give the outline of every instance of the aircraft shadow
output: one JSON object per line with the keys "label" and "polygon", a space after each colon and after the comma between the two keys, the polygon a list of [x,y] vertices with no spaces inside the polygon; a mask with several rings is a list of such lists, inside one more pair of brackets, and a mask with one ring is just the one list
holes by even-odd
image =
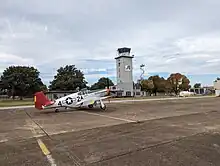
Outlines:
{"label": "aircraft shadow", "polygon": [[57,112],[55,112],[55,109],[53,109],[43,110],[42,112],[38,112],[36,113],[43,114],[56,114],[68,112],[82,111],[91,112],[97,113],[98,112],[103,112],[108,113],[113,112],[117,110],[115,107],[107,107],[106,110],[103,110],[98,107],[90,108],[84,107],[86,108],[77,108],[73,109],[75,108],[69,109],[61,109]]}
{"label": "aircraft shadow", "polygon": [[107,107],[106,110],[103,110],[98,107],[96,108],[97,107],[93,108],[82,108],[78,110],[81,111],[79,110],[89,112],[95,112],[93,113],[97,112],[95,113],[100,112],[101,112],[105,113],[103,112],[108,113],[113,112],[117,110],[115,107]]}

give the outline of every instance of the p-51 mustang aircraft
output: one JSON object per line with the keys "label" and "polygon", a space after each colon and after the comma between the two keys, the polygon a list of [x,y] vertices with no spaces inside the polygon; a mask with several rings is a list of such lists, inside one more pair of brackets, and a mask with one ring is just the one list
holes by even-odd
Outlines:
{"label": "p-51 mustang aircraft", "polygon": [[105,90],[95,91],[97,92],[82,91],[77,92],[60,98],[53,101],[49,100],[44,94],[43,92],[39,92],[35,93],[34,100],[35,104],[35,108],[39,110],[55,108],[55,112],[58,112],[60,107],[69,108],[77,108],[86,107],[93,108],[94,106],[98,106],[103,110],[107,109],[106,108],[106,105],[104,104],[102,100],[111,97],[110,94],[110,90],[108,89],[103,89]]}

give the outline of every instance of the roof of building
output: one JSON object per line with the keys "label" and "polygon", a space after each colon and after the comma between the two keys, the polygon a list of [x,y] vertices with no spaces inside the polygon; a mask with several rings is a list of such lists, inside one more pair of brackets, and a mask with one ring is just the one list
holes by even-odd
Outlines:
{"label": "roof of building", "polygon": [[134,56],[120,55],[122,56],[118,56],[114,58],[117,59],[124,57],[125,58],[134,58]]}
{"label": "roof of building", "polygon": [[124,47],[122,48],[118,48],[117,52],[118,50],[118,53],[124,53],[129,52],[130,54],[131,48]]}

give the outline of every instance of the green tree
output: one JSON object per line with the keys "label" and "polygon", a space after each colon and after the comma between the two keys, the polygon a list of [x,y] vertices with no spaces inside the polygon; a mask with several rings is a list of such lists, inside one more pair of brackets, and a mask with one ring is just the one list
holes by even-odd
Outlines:
{"label": "green tree", "polygon": [[201,88],[201,83],[196,83],[195,85],[194,83],[194,88]]}
{"label": "green tree", "polygon": [[158,92],[165,92],[167,94],[172,92],[172,86],[170,82],[162,77],[161,77],[158,88]]}
{"label": "green tree", "polygon": [[79,70],[74,66],[76,65],[66,65],[65,67],[61,67],[57,70],[57,74],[54,76],[54,80],[50,82],[49,89],[52,90],[76,90],[77,88],[81,89],[86,87],[87,82],[85,80],[84,74]]}
{"label": "green tree", "polygon": [[48,89],[46,85],[42,85],[41,87],[41,91],[46,92],[48,91]]}
{"label": "green tree", "polygon": [[164,84],[166,85],[164,87],[166,88],[164,88],[166,93],[169,94],[173,92],[172,86],[170,82],[167,80],[166,79]]}
{"label": "green tree", "polygon": [[41,89],[46,87],[45,86],[39,77],[40,72],[35,68],[34,67],[22,66],[11,66],[7,68],[6,68],[3,73],[1,77],[1,89],[7,90],[9,95],[14,97],[16,96],[20,96],[21,101],[22,100],[24,96],[33,95],[35,92],[43,90]]}
{"label": "green tree", "polygon": [[97,81],[99,82],[94,83],[91,87],[90,89],[92,90],[99,89],[104,89],[109,86],[113,86],[114,84],[111,79],[104,77],[101,78]]}
{"label": "green tree", "polygon": [[163,77],[159,77],[159,75],[154,75],[156,76],[151,76],[147,79],[152,81],[154,86],[152,92],[153,90],[153,92],[155,95],[156,97],[158,91],[159,92],[164,92],[165,90],[165,83],[164,85],[165,79]]}
{"label": "green tree", "polygon": [[190,84],[189,86],[190,82],[188,78],[186,76],[179,73],[174,73],[170,75],[167,80],[169,81],[172,87],[172,91],[175,92],[176,96],[181,90],[189,90],[190,86]]}
{"label": "green tree", "polygon": [[144,91],[148,92],[150,95],[153,93],[154,85],[152,80],[150,80],[144,79],[146,80],[142,80],[141,83],[141,90]]}

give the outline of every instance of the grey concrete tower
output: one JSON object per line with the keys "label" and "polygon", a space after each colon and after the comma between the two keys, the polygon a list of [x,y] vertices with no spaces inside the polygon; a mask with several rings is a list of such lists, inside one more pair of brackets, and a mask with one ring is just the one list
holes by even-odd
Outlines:
{"label": "grey concrete tower", "polygon": [[133,56],[130,55],[131,48],[127,48],[125,47],[123,48],[118,48],[117,53],[118,51],[118,56],[114,59],[116,59],[116,63],[117,79],[117,89],[122,90],[122,96],[133,96],[133,71],[132,58],[135,56],[131,55]]}

